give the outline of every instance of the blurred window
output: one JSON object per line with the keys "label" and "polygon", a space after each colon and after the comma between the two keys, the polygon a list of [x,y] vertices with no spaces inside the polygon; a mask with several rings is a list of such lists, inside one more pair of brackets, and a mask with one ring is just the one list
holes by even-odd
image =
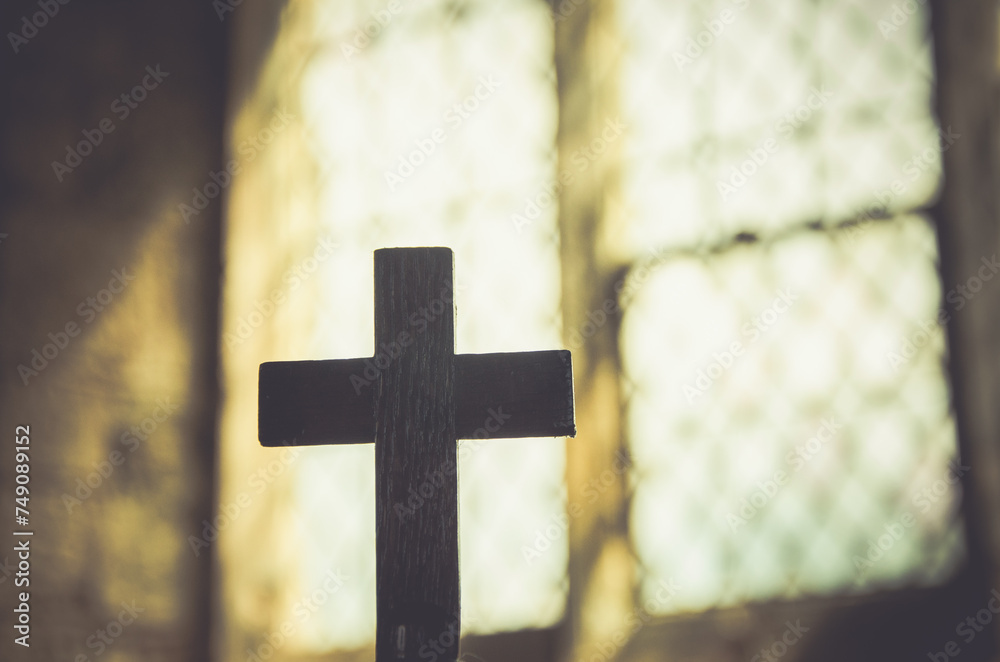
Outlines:
{"label": "blurred window", "polygon": [[959,296],[941,302],[935,233],[922,208],[930,202],[940,182],[941,152],[960,137],[937,126],[931,113],[932,67],[926,5],[900,25],[891,2],[648,2],[621,0],[619,20],[628,41],[623,70],[623,117],[632,128],[623,170],[624,203],[632,212],[629,234],[637,258],[653,250],[658,262],[627,309],[621,340],[628,400],[628,436],[638,469],[630,523],[646,596],[653,596],[660,581],[673,577],[681,588],[663,611],[701,609],[779,597],[869,591],[877,587],[939,583],[963,556],[963,539],[954,484],[955,429],[950,410],[939,309],[953,315],[962,305]]}
{"label": "blurred window", "polygon": [[[955,487],[948,481],[955,446],[938,309],[956,312],[960,299],[941,301],[935,237],[924,211],[941,181],[940,149],[958,138],[936,126],[930,110],[933,84],[925,7],[887,31],[891,2],[807,1],[658,2],[618,0],[617,20],[623,44],[619,103],[627,129],[621,170],[626,246],[636,267],[653,259],[627,302],[620,336],[628,443],[635,460],[629,523],[643,597],[652,597],[661,581],[676,580],[678,591],[663,611],[698,610],[750,601],[940,582],[964,555]],[[266,125],[277,106],[295,119],[242,177],[230,200],[234,229],[226,317],[234,329],[256,294],[283,283],[289,299],[270,319],[262,360],[359,357],[373,355],[372,251],[385,246],[448,245],[456,251],[457,351],[465,353],[546,349],[561,345],[556,145],[558,108],[551,8],[542,0],[306,0],[288,3],[270,60],[234,128],[234,145]],[[245,532],[282,528],[278,559],[296,559],[294,565],[253,557],[275,593],[258,613],[251,599],[235,600],[234,618],[247,632],[294,618],[295,605],[335,566],[350,578],[298,631],[293,648],[304,653],[371,646],[375,630],[374,451],[370,445],[308,448],[308,461],[291,463],[292,489],[268,496],[267,511],[244,517]],[[545,554],[526,560],[522,544],[556,524],[565,507],[563,440],[527,439],[466,445],[460,469],[463,631],[484,633],[553,626],[564,616],[568,539],[556,534]],[[284,280],[320,238],[337,244],[336,259],[322,260],[297,292]],[[231,367],[230,401],[253,403],[253,379]],[[247,412],[226,412],[229,446],[245,443]],[[277,227],[278,241],[247,251],[253,229]],[[223,492],[246,478],[232,463]],[[249,303],[233,310],[237,290]]]}

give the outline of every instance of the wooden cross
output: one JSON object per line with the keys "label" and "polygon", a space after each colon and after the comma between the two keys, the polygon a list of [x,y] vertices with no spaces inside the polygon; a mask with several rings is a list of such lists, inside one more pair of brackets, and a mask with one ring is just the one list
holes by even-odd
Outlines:
{"label": "wooden cross", "polygon": [[453,253],[448,247],[383,249],[375,251],[375,354],[372,358],[264,363],[259,368],[259,439],[263,446],[375,443],[376,503],[377,662],[408,662],[433,658],[451,662],[458,658],[460,623],[457,460],[457,439],[575,435],[571,356],[566,350],[474,355],[454,353]]}

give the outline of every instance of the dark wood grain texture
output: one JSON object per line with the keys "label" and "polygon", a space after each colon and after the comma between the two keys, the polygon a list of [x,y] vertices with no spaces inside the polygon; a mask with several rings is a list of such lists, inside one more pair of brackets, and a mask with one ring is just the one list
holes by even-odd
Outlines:
{"label": "dark wood grain texture", "polygon": [[[456,436],[460,439],[483,437],[482,431],[493,410],[511,417],[503,422],[502,429],[486,436],[507,438],[565,436],[575,436],[571,352],[564,350],[512,353],[464,354],[455,356]],[[357,381],[351,383],[351,376],[363,378],[369,358],[313,361],[273,362],[261,364],[259,391],[259,436],[264,446],[370,443],[375,439],[374,388]]]}
{"label": "dark wood grain texture", "polygon": [[362,359],[263,363],[259,373],[259,439],[264,446],[366,443],[375,441],[376,505],[377,662],[455,661],[459,655],[460,607],[458,528],[457,439],[575,435],[571,352],[563,351],[454,355],[453,253],[449,248],[395,248],[375,251],[375,356]]}
{"label": "dark wood grain texture", "polygon": [[494,411],[505,416],[499,430],[487,436],[493,438],[505,438],[575,436],[572,370],[570,351],[564,350],[512,353],[466,354],[456,356],[455,363],[457,395],[456,430],[459,439],[479,438],[485,422]]}
{"label": "dark wood grain texture", "polygon": [[366,443],[374,442],[374,388],[368,387],[355,389],[350,380],[351,375],[363,375],[365,368],[364,359],[345,359],[262,363],[259,372],[258,434],[260,442],[265,446]]}
{"label": "dark wood grain texture", "polygon": [[[454,394],[454,306],[452,300],[453,254],[448,248],[417,248],[375,251],[375,326],[376,348],[411,333],[413,341],[381,371],[375,398],[377,645],[377,662],[417,659],[422,647],[441,637],[459,617],[458,512],[456,470],[457,457]],[[419,493],[426,483],[434,489],[407,514],[393,508],[410,502],[412,489]],[[458,656],[458,637],[453,637],[452,645],[444,648],[444,659],[453,660]],[[449,479],[436,484],[427,477],[451,468]]]}

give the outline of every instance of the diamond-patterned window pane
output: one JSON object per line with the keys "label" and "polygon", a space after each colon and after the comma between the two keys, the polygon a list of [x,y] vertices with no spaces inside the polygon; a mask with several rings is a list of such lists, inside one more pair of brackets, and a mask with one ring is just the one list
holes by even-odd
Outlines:
{"label": "diamond-patterned window pane", "polygon": [[[685,576],[671,609],[696,609],[770,597],[868,588],[911,578],[921,583],[940,580],[961,552],[954,491],[932,504],[920,497],[921,491],[949,478],[955,443],[942,364],[943,332],[935,323],[940,302],[935,285],[933,232],[923,218],[911,217],[869,228],[861,234],[805,232],[764,247],[740,247],[715,257],[674,260],[659,266],[630,307],[622,336],[631,391],[628,426],[639,475],[632,515],[635,542],[652,590],[660,579]],[[908,513],[915,522],[868,568],[869,546]],[[896,359],[906,338],[920,348],[914,357]],[[920,323],[928,321],[931,333],[925,340]]]}
{"label": "diamond-patterned window pane", "polygon": [[[303,36],[305,51],[312,53],[302,74],[301,104],[313,154],[323,176],[314,199],[299,202],[315,206],[322,232],[343,246],[337,257],[322,264],[311,353],[312,358],[372,355],[372,251],[385,246],[446,245],[455,250],[458,353],[540,350],[559,345],[559,269],[554,208],[518,230],[510,219],[555,171],[552,148],[556,114],[550,19],[544,3],[531,0],[505,3],[428,1],[395,3],[400,9],[370,42],[355,41],[356,32],[387,6],[384,2],[316,2],[314,19]],[[562,615],[565,598],[566,541],[536,563],[526,564],[519,543],[547,525],[547,515],[562,509],[563,441],[555,439],[461,441],[459,456],[463,631],[484,632],[551,625]],[[370,447],[311,448],[308,467],[299,464],[297,489],[291,509],[303,558],[303,586],[314,586],[333,563],[351,578],[309,622],[303,638],[311,650],[359,646],[373,641],[375,625],[374,528],[374,452]]]}
{"label": "diamond-patterned window pane", "polygon": [[[893,2],[699,2],[658,4],[621,0],[620,20],[629,43],[624,59],[623,109],[632,134],[623,165],[624,206],[632,212],[629,232],[635,257],[658,244],[665,256],[628,308],[622,335],[630,443],[637,462],[631,530],[642,568],[641,587],[651,597],[661,579],[677,578],[682,591],[664,608],[682,610],[804,594],[874,590],[877,586],[941,581],[962,555],[963,541],[951,463],[956,447],[946,382],[935,237],[924,218],[905,213],[930,202],[940,181],[940,152],[960,136],[937,129],[931,113],[931,66],[925,6],[892,32],[885,27]],[[722,250],[740,232],[762,239]],[[905,358],[905,339],[920,345],[915,357]],[[943,495],[931,503],[921,494],[928,488]],[[858,227],[829,229],[860,217]],[[887,221],[869,222],[867,218],[897,214]],[[893,536],[905,514],[904,535]]]}
{"label": "diamond-patterned window pane", "polygon": [[651,3],[641,0],[621,0],[620,20],[627,42],[623,65],[623,111],[634,139],[628,143],[623,184],[628,207],[634,211],[629,240],[637,256],[651,243],[667,246],[707,246],[743,231],[762,233],[777,231],[811,220],[837,224],[879,204],[878,196],[897,182],[903,190],[884,199],[890,210],[898,211],[926,203],[934,193],[940,172],[939,135],[930,113],[932,81],[931,50],[925,34],[927,15],[923,8],[898,30],[883,37],[877,22],[890,14],[893,2],[823,2],[741,1]]}

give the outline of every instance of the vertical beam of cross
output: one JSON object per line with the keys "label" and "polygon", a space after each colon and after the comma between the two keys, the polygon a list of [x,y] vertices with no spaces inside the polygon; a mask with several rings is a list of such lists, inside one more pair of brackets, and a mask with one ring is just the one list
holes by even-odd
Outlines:
{"label": "vertical beam of cross", "polygon": [[[375,347],[402,349],[381,372],[375,395],[376,508],[377,638],[378,661],[417,659],[415,653],[430,641],[439,639],[450,625],[457,633],[459,617],[458,495],[456,481],[448,481],[410,517],[400,518],[392,505],[408,502],[410,488],[420,485],[427,475],[456,465],[453,273],[453,254],[447,247],[402,251],[381,250],[375,252]],[[458,653],[458,637],[446,648],[445,659],[454,660]]]}

